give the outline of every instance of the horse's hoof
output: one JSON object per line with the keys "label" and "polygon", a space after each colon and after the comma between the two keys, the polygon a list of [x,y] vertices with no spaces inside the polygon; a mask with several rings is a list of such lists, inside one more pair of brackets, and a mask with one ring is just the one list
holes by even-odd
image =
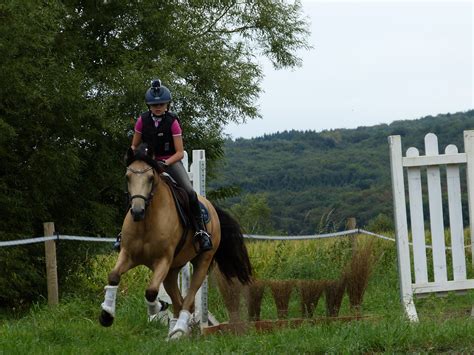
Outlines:
{"label": "horse's hoof", "polygon": [[103,309],[99,317],[99,321],[102,326],[107,327],[111,326],[113,324],[114,318],[114,317],[104,310]]}
{"label": "horse's hoof", "polygon": [[168,341],[173,340],[177,340],[187,335],[187,332],[185,330],[181,329],[177,329],[175,330],[174,330],[169,334],[167,339]]}
{"label": "horse's hoof", "polygon": [[[190,334],[190,330],[188,325],[180,323],[179,320],[178,320],[173,328],[170,327],[170,330],[168,336],[168,340],[176,340],[181,338]],[[171,325],[171,322],[175,320],[173,319],[169,321]]]}
{"label": "horse's hoof", "polygon": [[170,304],[167,302],[162,300],[158,300],[161,306],[161,310],[160,310],[161,312],[166,310],[168,309]]}

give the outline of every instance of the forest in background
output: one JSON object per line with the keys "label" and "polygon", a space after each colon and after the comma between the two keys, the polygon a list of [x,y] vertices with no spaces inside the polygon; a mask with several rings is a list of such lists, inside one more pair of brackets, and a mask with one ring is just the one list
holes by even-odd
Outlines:
{"label": "forest in background", "polygon": [[231,208],[245,226],[248,233],[271,233],[295,235],[327,232],[344,228],[347,217],[356,217],[360,227],[392,228],[392,198],[390,174],[389,149],[387,137],[391,135],[401,135],[404,152],[409,146],[416,146],[423,155],[424,137],[430,131],[438,136],[440,154],[448,144],[455,144],[460,151],[464,151],[463,130],[474,129],[474,109],[466,112],[429,116],[415,120],[402,120],[391,123],[353,129],[336,129],[319,132],[311,131],[286,131],[251,139],[226,139],[225,144],[225,157],[217,172],[217,176],[209,184],[209,190],[230,189],[240,191],[239,195],[221,202],[226,207]]}

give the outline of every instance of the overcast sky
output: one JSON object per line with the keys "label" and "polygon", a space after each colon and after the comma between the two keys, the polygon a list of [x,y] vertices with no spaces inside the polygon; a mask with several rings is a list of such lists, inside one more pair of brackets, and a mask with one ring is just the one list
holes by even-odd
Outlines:
{"label": "overcast sky", "polygon": [[304,12],[311,22],[310,44],[315,48],[299,52],[304,66],[290,70],[274,70],[270,63],[262,60],[265,76],[262,85],[264,91],[258,103],[263,119],[252,120],[242,125],[231,124],[224,131],[234,138],[249,138],[291,129],[319,131],[340,128],[353,128],[427,116],[442,113],[464,111],[474,108],[473,69],[474,56],[473,35],[474,1],[421,1],[417,2],[399,1],[307,1],[302,1]]}

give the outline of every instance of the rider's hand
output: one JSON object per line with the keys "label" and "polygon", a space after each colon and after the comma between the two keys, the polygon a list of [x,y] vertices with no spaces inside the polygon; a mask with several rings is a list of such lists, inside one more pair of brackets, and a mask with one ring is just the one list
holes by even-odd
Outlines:
{"label": "rider's hand", "polygon": [[164,171],[168,166],[168,165],[165,160],[158,160],[157,162],[161,169],[162,168]]}

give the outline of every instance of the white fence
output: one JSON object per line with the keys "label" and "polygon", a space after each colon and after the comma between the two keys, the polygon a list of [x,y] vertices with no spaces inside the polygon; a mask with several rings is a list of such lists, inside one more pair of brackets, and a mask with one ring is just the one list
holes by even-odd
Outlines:
{"label": "white fence", "polygon": [[[409,320],[417,321],[418,317],[413,296],[434,293],[442,296],[448,291],[462,291],[474,288],[474,279],[467,278],[463,220],[461,198],[460,165],[467,164],[467,189],[470,223],[474,223],[474,152],[474,131],[464,131],[465,153],[459,153],[455,145],[447,145],[444,154],[439,154],[437,136],[431,133],[425,135],[425,155],[420,155],[418,149],[413,147],[407,148],[406,157],[402,155],[401,136],[389,136],[394,210],[401,300]],[[427,251],[423,205],[422,174],[426,173],[428,206],[429,206],[429,221],[432,245],[432,270],[428,270]],[[446,186],[448,207],[450,237],[451,247],[446,247],[445,242],[442,193],[442,186]],[[410,249],[404,173],[406,169],[412,238],[412,247]],[[448,275],[446,250],[451,248],[452,274]],[[440,167],[446,170],[446,182],[442,185]],[[415,278],[412,282],[412,268]],[[413,256],[413,265],[411,261],[411,251]],[[433,280],[428,278],[432,272]]]}

